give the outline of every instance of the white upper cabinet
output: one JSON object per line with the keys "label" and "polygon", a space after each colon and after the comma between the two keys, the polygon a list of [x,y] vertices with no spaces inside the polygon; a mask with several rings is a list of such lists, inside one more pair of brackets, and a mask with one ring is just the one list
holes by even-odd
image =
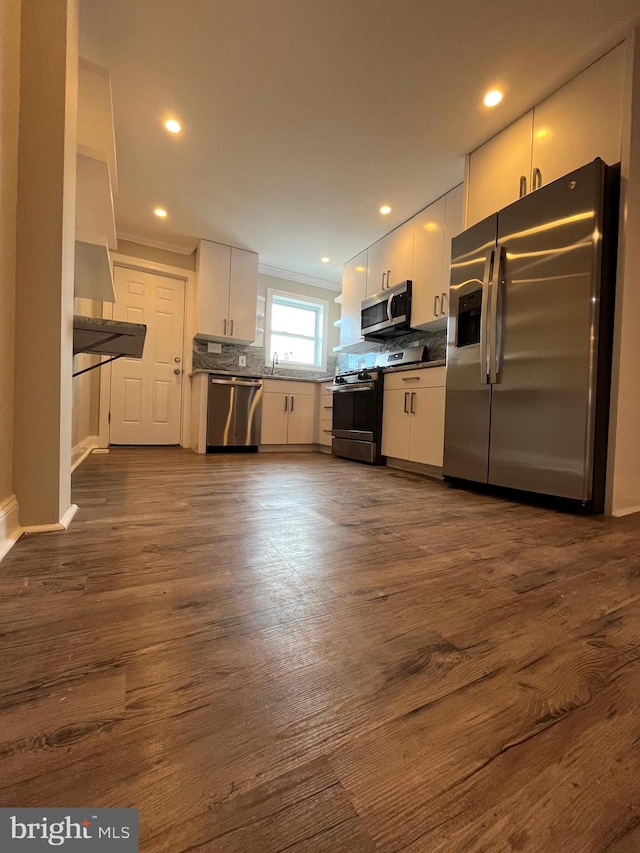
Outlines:
{"label": "white upper cabinet", "polygon": [[531,144],[533,125],[533,110],[501,132],[471,154],[469,160],[467,208],[467,226],[471,226],[515,201],[529,189],[531,165]]}
{"label": "white upper cabinet", "polygon": [[448,298],[451,255],[451,239],[463,230],[462,214],[463,210],[463,185],[459,185],[451,191],[415,216],[415,230],[411,321],[412,327],[434,331],[446,327],[448,311]]}
{"label": "white upper cabinet", "polygon": [[117,243],[114,209],[114,198],[117,192],[117,175],[111,87],[109,70],[80,58],[78,70],[78,89],[76,171],[76,247],[75,296],[115,302],[108,249],[116,249]]}
{"label": "white upper cabinet", "polygon": [[368,250],[364,251],[345,264],[343,269],[342,288],[342,313],[340,329],[340,346],[348,346],[362,341],[360,330],[361,318],[361,303],[366,297]]}
{"label": "white upper cabinet", "polygon": [[[450,271],[452,251],[451,243],[452,239],[461,233],[464,229],[464,185],[460,184],[446,195],[445,224],[442,273],[442,289],[448,298],[450,279]],[[444,307],[445,315],[448,314],[448,303]]]}
{"label": "white upper cabinet", "polygon": [[443,249],[445,238],[445,220],[446,198],[442,197],[415,216],[415,229],[411,315],[411,325],[415,328],[436,328],[446,323],[442,302],[443,291],[442,286]]}
{"label": "white upper cabinet", "polygon": [[618,163],[621,153],[622,105],[626,59],[626,44],[620,44],[516,122],[469,155],[466,225],[471,226],[526,194],[599,157],[610,165]]}
{"label": "white upper cabinet", "polygon": [[117,192],[117,176],[111,88],[109,70],[80,58],[78,72],[77,173],[76,182],[76,239],[97,244],[106,244],[111,249],[115,249],[117,244],[114,211],[114,198]]}
{"label": "white upper cabinet", "polygon": [[540,174],[536,176],[540,185],[546,184],[599,157],[610,165],[617,163],[621,155],[622,108],[625,67],[625,45],[621,44],[536,107],[534,114],[532,165]]}
{"label": "white upper cabinet", "polygon": [[214,340],[234,342],[251,343],[255,340],[258,269],[258,254],[209,241],[201,240],[198,249],[197,265],[198,297],[197,335]]}
{"label": "white upper cabinet", "polygon": [[367,297],[403,281],[412,279],[413,271],[414,231],[414,220],[410,219],[369,247],[368,252]]}
{"label": "white upper cabinet", "polygon": [[256,330],[258,268],[258,254],[233,247],[231,251],[230,283],[229,294],[229,337],[237,340],[251,343],[255,341]]}

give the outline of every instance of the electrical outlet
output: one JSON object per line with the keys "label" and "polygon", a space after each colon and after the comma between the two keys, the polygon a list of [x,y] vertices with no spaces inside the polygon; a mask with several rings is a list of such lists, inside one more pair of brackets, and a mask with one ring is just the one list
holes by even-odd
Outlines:
{"label": "electrical outlet", "polygon": [[238,362],[240,367],[246,367],[247,363],[247,361],[246,356],[239,356],[239,358]]}
{"label": "electrical outlet", "polygon": [[208,342],[207,349],[208,353],[217,354],[222,354],[222,345],[219,343]]}

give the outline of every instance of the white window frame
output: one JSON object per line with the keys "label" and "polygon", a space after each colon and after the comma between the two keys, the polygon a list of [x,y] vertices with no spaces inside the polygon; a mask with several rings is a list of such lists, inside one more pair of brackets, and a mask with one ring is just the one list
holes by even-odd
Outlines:
{"label": "white window frame", "polygon": [[272,305],[274,296],[300,303],[300,307],[319,305],[322,309],[322,327],[320,331],[321,338],[320,342],[320,365],[314,365],[289,361],[279,361],[279,367],[314,372],[326,372],[329,323],[329,301],[292,292],[268,288],[266,302],[265,339],[265,366],[271,367],[271,360],[269,356],[271,349],[272,319]]}

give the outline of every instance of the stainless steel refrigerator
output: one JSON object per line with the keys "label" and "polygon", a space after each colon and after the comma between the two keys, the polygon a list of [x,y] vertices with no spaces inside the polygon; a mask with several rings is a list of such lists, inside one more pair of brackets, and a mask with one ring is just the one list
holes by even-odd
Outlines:
{"label": "stainless steel refrigerator", "polygon": [[569,499],[596,513],[603,510],[608,422],[612,327],[620,170],[597,160],[522,198],[453,239],[448,329],[444,477]]}

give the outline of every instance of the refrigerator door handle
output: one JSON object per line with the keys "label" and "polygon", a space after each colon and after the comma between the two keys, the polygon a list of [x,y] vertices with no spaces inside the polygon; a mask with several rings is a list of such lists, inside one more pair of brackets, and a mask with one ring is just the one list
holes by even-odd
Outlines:
{"label": "refrigerator door handle", "polygon": [[488,384],[488,352],[487,333],[489,301],[489,285],[492,275],[495,249],[490,249],[487,253],[485,260],[482,287],[481,313],[480,322],[480,378],[481,384]]}
{"label": "refrigerator door handle", "polygon": [[498,309],[501,286],[502,282],[505,253],[505,246],[497,245],[496,256],[494,260],[493,271],[489,288],[490,294],[489,298],[490,302],[489,309],[490,316],[489,321],[489,348],[490,352],[489,371],[489,384],[497,384],[498,377],[500,341],[498,335]]}

